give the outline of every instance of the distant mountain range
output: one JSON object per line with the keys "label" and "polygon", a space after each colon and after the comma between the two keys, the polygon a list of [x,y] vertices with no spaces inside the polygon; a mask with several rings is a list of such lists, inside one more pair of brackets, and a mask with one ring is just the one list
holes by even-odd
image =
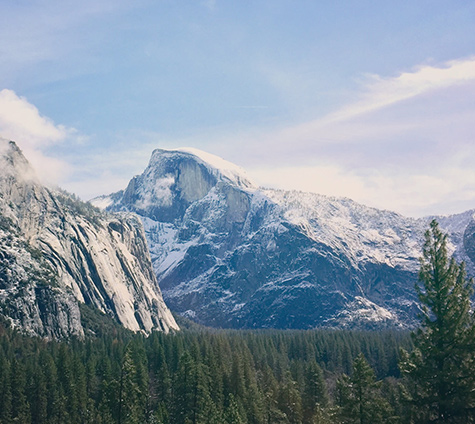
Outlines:
{"label": "distant mountain range", "polygon": [[147,333],[153,330],[170,331],[178,328],[171,313],[165,305],[153,271],[142,225],[139,219],[133,214],[115,214],[105,213],[87,203],[82,202],[67,193],[48,189],[38,182],[33,170],[15,143],[0,139],[0,315],[9,320],[13,326],[23,329],[29,333],[49,338],[60,338],[72,336],[82,337],[85,331],[81,314],[80,302],[107,314],[128,329]]}
{"label": "distant mountain range", "polygon": [[164,302],[175,312],[204,325],[228,328],[307,328],[322,327],[353,328],[412,327],[416,322],[418,304],[414,290],[424,234],[430,220],[436,218],[450,237],[450,247],[458,261],[465,260],[469,275],[475,275],[475,223],[473,210],[456,215],[411,219],[393,212],[367,207],[345,198],[335,198],[309,193],[258,188],[237,165],[195,149],[174,150],[155,150],[145,171],[132,179],[125,190],[86,203],[63,191],[48,189],[38,181],[31,167],[15,143],[0,139],[0,315],[31,334],[54,338],[85,335],[81,304],[105,313],[128,329],[145,332],[178,330],[178,326]]}
{"label": "distant mountain range", "polygon": [[110,212],[132,212],[140,216],[145,229],[154,269],[165,300],[171,309],[202,324],[217,327],[244,328],[310,328],[321,326],[359,328],[413,327],[418,310],[414,286],[416,281],[423,236],[430,220],[435,218],[450,235],[451,248],[458,260],[465,260],[469,273],[474,274],[475,254],[475,224],[473,210],[450,216],[412,219],[393,212],[367,207],[345,198],[335,198],[309,193],[258,188],[253,184],[242,169],[215,156],[192,149],[171,151],[158,149],[153,152],[149,165],[142,174],[133,178],[125,190],[93,200],[93,204]]}

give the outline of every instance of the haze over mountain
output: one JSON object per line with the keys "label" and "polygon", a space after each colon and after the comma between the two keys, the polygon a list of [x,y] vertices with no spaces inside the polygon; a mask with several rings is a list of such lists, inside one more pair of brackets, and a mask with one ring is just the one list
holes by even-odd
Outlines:
{"label": "haze over mountain", "polygon": [[153,330],[167,331],[178,329],[173,317],[163,301],[151,264],[142,225],[134,214],[106,214],[64,192],[47,189],[37,179],[33,170],[15,143],[0,139],[0,314],[9,319],[14,326],[22,328],[33,334],[53,338],[72,336],[82,337],[84,333],[79,303],[84,303],[111,316],[126,328],[147,333]]}
{"label": "haze over mountain", "polygon": [[[244,171],[224,160],[194,149],[172,151],[156,149],[145,171],[132,179],[125,190],[95,199],[93,203],[110,211],[127,211],[137,213],[142,219],[150,248],[154,270],[166,301],[172,310],[206,325],[239,328],[308,328],[323,326],[372,328],[386,326],[411,327],[418,310],[414,286],[417,276],[424,232],[432,217],[420,219],[407,218],[394,212],[367,207],[345,198],[337,198],[308,193],[258,188],[249,179]],[[475,259],[474,239],[475,223],[472,210],[461,214],[437,218],[450,235],[452,249],[458,258],[466,261],[469,271],[473,274]]]}

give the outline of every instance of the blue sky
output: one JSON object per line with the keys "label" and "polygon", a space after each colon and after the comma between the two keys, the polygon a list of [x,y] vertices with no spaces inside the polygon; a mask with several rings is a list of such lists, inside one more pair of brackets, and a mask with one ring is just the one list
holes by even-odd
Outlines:
{"label": "blue sky", "polygon": [[171,1],[100,1],[19,1],[0,4],[0,136],[17,141],[45,181],[56,183],[86,199],[123,188],[131,177],[144,169],[153,148],[193,147],[216,154],[243,167],[258,184],[352,198],[368,205],[394,210],[412,216],[455,213],[475,207],[475,5],[474,1],[300,1],[296,0],[238,1]]}

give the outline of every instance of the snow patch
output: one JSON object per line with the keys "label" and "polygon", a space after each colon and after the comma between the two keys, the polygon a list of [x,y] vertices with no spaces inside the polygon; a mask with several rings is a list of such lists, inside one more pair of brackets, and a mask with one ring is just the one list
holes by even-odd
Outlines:
{"label": "snow patch", "polygon": [[374,303],[367,299],[360,296],[356,296],[353,301],[346,303],[346,309],[342,311],[334,318],[328,321],[330,324],[333,320],[338,326],[348,327],[346,326],[360,325],[364,323],[380,324],[385,322],[398,325],[398,317],[390,311]]}
{"label": "snow patch", "polygon": [[144,210],[154,206],[172,206],[172,195],[171,188],[175,182],[175,178],[170,173],[164,177],[156,179],[153,184],[151,191],[149,188],[140,190],[142,193],[141,198],[135,202],[135,208]]}
{"label": "snow patch", "polygon": [[256,186],[249,177],[244,169],[220,157],[200,150],[195,148],[183,147],[174,150],[181,152],[189,153],[198,158],[213,171],[216,176],[216,171],[228,180],[240,186],[243,186],[247,188],[255,188]]}
{"label": "snow patch", "polygon": [[180,314],[186,318],[192,319],[196,317],[196,312],[192,310],[187,310]]}
{"label": "snow patch", "polygon": [[112,196],[101,196],[93,199],[88,202],[92,204],[92,205],[102,210],[104,210],[108,207],[114,203],[111,197]]}

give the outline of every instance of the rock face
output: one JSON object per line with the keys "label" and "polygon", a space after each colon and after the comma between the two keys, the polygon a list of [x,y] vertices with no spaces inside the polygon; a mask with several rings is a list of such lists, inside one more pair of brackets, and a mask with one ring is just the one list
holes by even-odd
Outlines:
{"label": "rock face", "polygon": [[84,335],[78,302],[84,302],[110,315],[129,330],[149,332],[154,329],[165,331],[178,328],[163,300],[152,268],[142,224],[138,218],[131,214],[106,214],[64,192],[49,190],[39,183],[30,166],[15,143],[0,140],[0,313],[9,318],[13,324],[22,327],[31,333],[52,338]]}
{"label": "rock face", "polygon": [[[411,219],[392,212],[370,208],[344,198],[334,198],[307,193],[256,188],[241,169],[216,157],[197,151],[175,151],[155,150],[143,174],[132,179],[125,191],[95,199],[95,203],[111,211],[133,211],[142,217],[151,252],[153,266],[165,299],[172,310],[209,326],[241,328],[308,328],[323,326],[371,328],[388,326],[411,327],[418,310],[414,289],[424,233],[431,218]],[[472,210],[463,214],[440,218],[442,227],[451,233],[452,247],[459,259],[465,259],[472,274],[475,258],[475,224]]]}

